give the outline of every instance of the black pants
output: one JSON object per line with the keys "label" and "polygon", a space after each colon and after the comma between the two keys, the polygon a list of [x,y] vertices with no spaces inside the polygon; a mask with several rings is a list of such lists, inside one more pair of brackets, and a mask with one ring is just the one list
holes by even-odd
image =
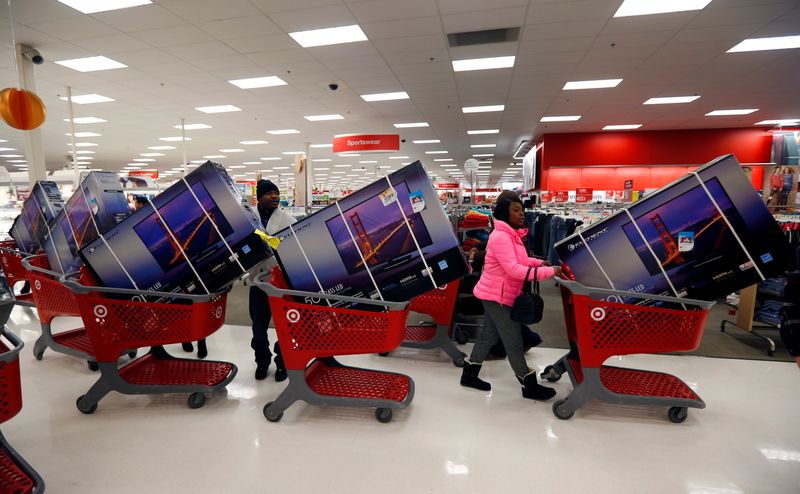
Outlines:
{"label": "black pants", "polygon": [[[249,311],[252,322],[252,332],[251,347],[255,353],[255,361],[258,366],[268,367],[272,361],[272,353],[270,350],[269,341],[267,333],[271,316],[271,311],[267,295],[264,291],[255,286],[251,286],[249,296]],[[283,368],[283,363],[279,343],[276,339],[274,347],[276,365]]]}

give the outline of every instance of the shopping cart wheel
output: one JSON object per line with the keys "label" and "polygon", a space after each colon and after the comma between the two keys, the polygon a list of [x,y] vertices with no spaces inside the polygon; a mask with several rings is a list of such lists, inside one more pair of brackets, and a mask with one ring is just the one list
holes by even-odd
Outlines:
{"label": "shopping cart wheel", "polygon": [[553,404],[552,408],[554,415],[558,418],[562,420],[568,420],[574,415],[574,411],[567,413],[563,411],[560,411],[560,407],[565,404],[567,400],[558,400]]}
{"label": "shopping cart wheel", "polygon": [[43,359],[43,355],[44,351],[38,353],[34,353],[35,358],[40,361]]}
{"label": "shopping cart wheel", "polygon": [[389,354],[389,352],[382,352],[384,353],[380,353],[377,355],[384,357],[388,356]]}
{"label": "shopping cart wheel", "polygon": [[81,395],[76,401],[76,405],[79,411],[84,414],[91,414],[95,412],[98,406],[96,402],[89,407],[82,405],[82,402],[86,395]]}
{"label": "shopping cart wheel", "polygon": [[467,343],[469,339],[468,335],[465,331],[458,327],[456,327],[454,331],[454,337],[457,343],[461,344],[465,344]]}
{"label": "shopping cart wheel", "polygon": [[99,364],[95,361],[87,361],[88,368],[93,372],[98,370],[99,368]]}
{"label": "shopping cart wheel", "polygon": [[205,403],[206,399],[205,395],[201,392],[196,392],[191,394],[190,394],[187,401],[189,408],[194,409],[202,408]]}
{"label": "shopping cart wheel", "polygon": [[541,378],[553,383],[559,381],[562,375],[558,373],[553,365],[547,365],[544,369],[540,376]]}
{"label": "shopping cart wheel", "polygon": [[273,402],[267,402],[263,408],[263,413],[266,419],[271,422],[279,422],[283,416],[283,412],[276,415],[272,414],[269,409]]}
{"label": "shopping cart wheel", "polygon": [[137,354],[137,350],[134,350],[127,353],[128,357],[132,359],[136,358]]}
{"label": "shopping cart wheel", "polygon": [[392,419],[392,409],[388,408],[377,408],[375,411],[375,417],[378,422],[383,423],[389,423]]}
{"label": "shopping cart wheel", "polygon": [[676,423],[681,423],[685,421],[688,415],[688,407],[676,407],[678,406],[669,408],[668,413],[668,417],[671,422]]}

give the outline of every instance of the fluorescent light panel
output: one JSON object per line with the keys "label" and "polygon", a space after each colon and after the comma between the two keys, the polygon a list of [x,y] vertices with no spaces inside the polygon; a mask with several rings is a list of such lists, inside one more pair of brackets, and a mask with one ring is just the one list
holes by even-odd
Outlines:
{"label": "fluorescent light panel", "polygon": [[539,122],[556,122],[577,121],[582,117],[579,115],[574,116],[546,116],[541,118]]}
{"label": "fluorescent light panel", "polygon": [[496,144],[474,144],[469,146],[472,148],[492,148],[496,147]]}
{"label": "fluorescent light panel", "polygon": [[435,162],[444,162],[453,161],[453,159],[451,158],[440,158],[438,159],[434,159]]}
{"label": "fluorescent light panel", "polygon": [[174,136],[176,137],[162,137],[158,139],[163,141],[170,142],[179,142],[185,139],[187,141],[191,141],[192,139],[188,137],[182,138],[184,137],[178,136]]}
{"label": "fluorescent light panel", "polygon": [[206,124],[199,123],[201,124],[186,124],[182,127],[180,124],[172,126],[175,128],[178,129],[184,128],[182,129],[189,130],[197,130],[208,129],[212,128],[212,127]]}
{"label": "fluorescent light panel", "polygon": [[282,152],[283,155],[302,155],[306,153],[303,151],[289,151],[287,152]]}
{"label": "fluorescent light panel", "polygon": [[756,51],[776,50],[800,48],[800,35],[763,38],[756,38],[746,39],[733,47],[726,52],[730,53]]}
{"label": "fluorescent light panel", "polygon": [[701,10],[709,4],[712,0],[625,0],[613,16],[616,17],[622,17],[657,14],[679,12]]}
{"label": "fluorescent light panel", "polygon": [[485,157],[491,157],[495,155],[493,153],[489,153],[487,154],[473,154],[472,156],[476,158]]}
{"label": "fluorescent light panel", "polygon": [[472,59],[456,60],[452,61],[453,68],[454,72],[481,70],[495,69],[510,68],[514,66],[515,60],[515,56],[502,56],[500,57],[496,57]]}
{"label": "fluorescent light panel", "polygon": [[59,2],[68,6],[85,14],[91,14],[101,12],[121,9],[138,6],[151,4],[152,0],[58,0]]}
{"label": "fluorescent light panel", "polygon": [[309,121],[320,121],[341,120],[345,118],[339,114],[328,114],[326,115],[312,115],[304,116],[305,119]]}
{"label": "fluorescent light panel", "polygon": [[218,105],[214,106],[195,107],[196,110],[205,113],[213,114],[216,113],[235,112],[242,111],[241,108],[231,105]]}
{"label": "fluorescent light panel", "polygon": [[264,76],[266,77],[244,78],[246,79],[229,80],[228,82],[242,89],[251,89],[287,85],[287,82],[276,76]]}
{"label": "fluorescent light panel", "polygon": [[215,159],[226,158],[226,156],[224,155],[206,155],[202,157],[208,159]]}
{"label": "fluorescent light panel", "polygon": [[240,144],[245,145],[253,145],[268,144],[268,141],[260,140],[250,140],[246,141],[239,141]]}
{"label": "fluorescent light panel", "polygon": [[260,160],[265,161],[272,161],[279,160],[282,158],[278,157],[261,157]]}
{"label": "fluorescent light panel", "polygon": [[140,156],[147,157],[155,157],[164,156],[164,154],[162,153],[140,153]]}
{"label": "fluorescent light panel", "polygon": [[664,97],[650,98],[642,104],[648,105],[663,104],[678,104],[689,103],[694,101],[700,98],[700,96],[679,96],[675,97]]}
{"label": "fluorescent light panel", "polygon": [[743,115],[747,115],[758,111],[758,109],[730,109],[728,110],[714,110],[704,115],[707,116],[722,116]]}
{"label": "fluorescent light panel", "polygon": [[413,140],[412,142],[415,144],[437,144],[442,142],[438,139],[429,139],[427,140]]}
{"label": "fluorescent light panel", "polygon": [[431,154],[429,155],[438,154],[446,154],[449,152],[445,150],[438,150],[436,151],[426,151],[425,154]]}
{"label": "fluorescent light panel", "polygon": [[[89,94],[85,95],[72,96],[72,102],[78,104],[90,104],[107,102],[111,102],[115,101],[114,99],[97,94]],[[66,97],[61,97],[60,99],[67,102],[68,98]]]}
{"label": "fluorescent light panel", "polygon": [[611,88],[617,87],[621,83],[623,79],[607,79],[605,80],[570,81],[566,83],[562,89],[565,90],[581,90],[588,89]]}
{"label": "fluorescent light panel", "polygon": [[310,147],[313,148],[331,148],[334,146],[331,144],[311,144]]}
{"label": "fluorescent light panel", "polygon": [[93,57],[89,57],[56,61],[55,63],[80,72],[89,72],[125,68],[128,66],[104,56],[95,56]]}
{"label": "fluorescent light panel", "polygon": [[404,91],[399,92],[377,93],[372,94],[368,94],[360,95],[362,99],[368,102],[388,101],[395,100],[400,100],[409,99],[409,95]]}
{"label": "fluorescent light panel", "polygon": [[788,126],[796,126],[800,123],[800,119],[778,119],[776,120],[765,120],[758,122],[753,125],[767,125]]}
{"label": "fluorescent light panel", "polygon": [[467,133],[469,135],[482,135],[495,134],[499,134],[499,129],[487,129],[483,130],[468,130]]}
{"label": "fluorescent light panel", "polygon": [[[76,132],[74,136],[79,138],[90,137],[97,137],[102,136],[102,134],[93,132]],[[71,136],[73,134],[71,133],[66,133],[65,135],[67,136]]]}
{"label": "fluorescent light panel", "polygon": [[274,135],[280,135],[297,134],[301,132],[295,129],[278,129],[276,130],[271,130],[265,131],[268,133]]}
{"label": "fluorescent light panel", "polygon": [[505,105],[486,105],[483,106],[462,107],[462,113],[476,113],[489,112],[504,111]]}
{"label": "fluorescent light panel", "polygon": [[429,124],[426,122],[413,122],[409,123],[397,123],[393,124],[395,128],[414,128],[429,127]]}
{"label": "fluorescent light panel", "polygon": [[[82,124],[103,123],[108,121],[97,117],[78,117],[73,119],[75,124]],[[69,122],[71,119],[64,119],[65,122]]]}
{"label": "fluorescent light panel", "polygon": [[357,24],[345,26],[294,32],[288,34],[299,44],[305,48],[355,42],[364,41],[368,38]]}
{"label": "fluorescent light panel", "polygon": [[608,125],[604,126],[602,130],[610,131],[611,130],[633,130],[642,127],[642,124],[621,124],[619,125]]}
{"label": "fluorescent light panel", "polygon": [[160,150],[172,150],[177,149],[173,146],[150,146],[152,147],[148,147],[148,149],[153,150],[159,151]]}

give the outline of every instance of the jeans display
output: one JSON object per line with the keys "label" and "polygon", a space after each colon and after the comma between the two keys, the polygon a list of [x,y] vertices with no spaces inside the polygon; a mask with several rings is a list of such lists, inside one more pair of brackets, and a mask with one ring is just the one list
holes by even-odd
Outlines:
{"label": "jeans display", "polygon": [[526,224],[529,229],[528,236],[528,250],[532,252],[535,256],[546,258],[551,264],[558,264],[559,259],[553,248],[554,244],[573,234],[583,222],[575,218],[567,218],[550,213],[532,211],[527,211],[525,215]]}

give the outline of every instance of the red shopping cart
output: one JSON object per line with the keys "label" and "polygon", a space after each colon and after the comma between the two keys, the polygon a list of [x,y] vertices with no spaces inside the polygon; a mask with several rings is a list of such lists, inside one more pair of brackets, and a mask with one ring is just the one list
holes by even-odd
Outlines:
{"label": "red shopping cart", "polygon": [[[432,290],[412,299],[409,305],[409,311],[424,314],[433,318],[433,324],[420,324],[406,326],[404,339],[399,346],[403,347],[421,349],[441,348],[451,359],[456,367],[463,367],[466,355],[458,350],[450,336],[458,291],[460,282],[457,280]],[[381,353],[383,357],[389,353]]]}
{"label": "red shopping cart", "polygon": [[[705,408],[705,403],[690,387],[677,377],[665,373],[603,365],[612,356],[646,353],[659,353],[695,350],[699,345],[711,302],[587,287],[573,281],[556,278],[561,290],[570,351],[555,364],[545,368],[541,377],[554,383],[567,371],[574,388],[567,398],[554,402],[553,413],[560,419],[570,419],[579,408],[592,399],[618,404],[668,406],[668,417],[672,422],[681,423],[687,418],[689,408]],[[646,301],[659,301],[684,309],[630,304],[620,302],[630,298]]]}
{"label": "red shopping cart", "polygon": [[[61,281],[73,292],[101,373],[99,378],[86,394],[77,399],[76,406],[82,413],[91,414],[96,410],[99,401],[111,391],[132,395],[139,394],[190,393],[187,404],[191,408],[201,408],[205,402],[205,395],[227,386],[236,374],[237,368],[233,363],[179,358],[172,357],[161,345],[198,340],[213,333],[224,324],[227,293],[217,293],[209,295],[194,295],[99,287],[86,284],[88,276],[72,274],[61,277]],[[118,368],[118,356],[130,348],[152,347],[148,353]],[[155,298],[173,299],[170,303],[146,301]]]}
{"label": "red shopping cart", "polygon": [[[61,283],[60,278],[62,274],[51,271],[49,263],[45,255],[36,255],[22,260],[22,265],[27,271],[34,303],[38,313],[42,329],[42,333],[35,343],[33,351],[36,359],[41,360],[46,349],[49,348],[56,352],[87,360],[88,366],[91,370],[95,371],[99,368],[94,356],[92,345],[84,327],[82,327],[53,334],[51,324],[55,318],[71,316],[80,318],[80,313],[76,299],[71,290]],[[136,350],[126,352],[133,359],[136,355]]]}
{"label": "red shopping cart", "polygon": [[16,284],[28,282],[27,271],[22,264],[23,259],[30,255],[18,249],[14,240],[0,241],[0,263],[8,285],[17,305],[32,307],[34,306],[32,295],[30,292],[23,294],[16,292]]}
{"label": "red shopping cart", "polygon": [[[13,306],[13,302],[0,304],[0,320],[2,324],[0,331],[0,384],[0,423],[6,422],[18,414],[22,407],[21,383],[20,378],[19,353],[24,343],[5,326]],[[0,432],[0,492],[17,494],[40,493],[46,491],[44,482],[37,472],[13,449]]]}
{"label": "red shopping cart", "polygon": [[[405,324],[408,313],[408,302],[388,302],[319,293],[287,290],[280,269],[273,268],[271,283],[265,281],[270,272],[261,273],[253,283],[267,293],[289,380],[288,385],[274,402],[268,402],[262,410],[267,420],[274,422],[281,420],[284,411],[299,399],[313,405],[376,408],[375,417],[379,422],[386,423],[392,420],[392,410],[406,408],[414,397],[414,382],[408,375],[346,366],[336,360],[334,356],[387,352],[397,347],[405,334]],[[385,308],[380,312],[311,304],[319,301],[355,303]]]}

